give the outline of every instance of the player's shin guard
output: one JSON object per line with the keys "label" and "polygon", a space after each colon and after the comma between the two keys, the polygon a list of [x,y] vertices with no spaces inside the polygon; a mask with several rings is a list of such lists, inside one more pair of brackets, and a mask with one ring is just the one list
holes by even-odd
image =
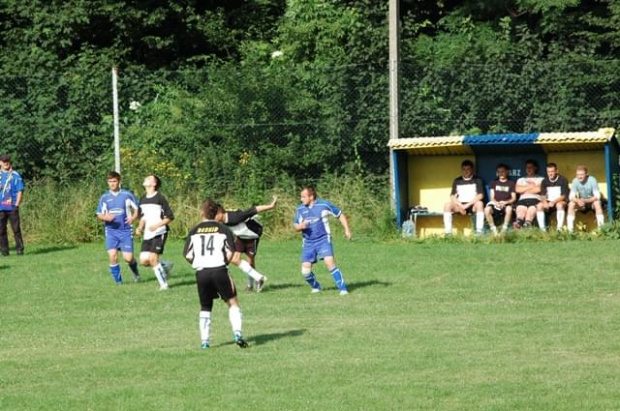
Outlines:
{"label": "player's shin guard", "polygon": [[484,227],[484,220],[485,222],[484,216],[484,212],[476,212],[476,232],[480,234],[483,231]]}
{"label": "player's shin guard", "polygon": [[314,289],[316,290],[320,290],[322,288],[319,282],[317,281],[315,276],[311,269],[302,267],[302,274],[307,283]]}
{"label": "player's shin guard", "polygon": [[546,231],[545,212],[543,211],[537,211],[537,212],[536,216],[539,227],[541,230]]}
{"label": "player's shin guard", "polygon": [[161,287],[166,287],[167,283],[164,270],[161,264],[159,262],[153,269],[155,275],[157,279],[160,286]]}
{"label": "player's shin guard", "polygon": [[264,276],[255,269],[245,260],[241,260],[241,261],[238,266],[241,270],[251,278],[256,281],[260,281]]}
{"label": "player's shin guard", "polygon": [[122,284],[123,280],[121,274],[121,269],[119,264],[114,264],[116,265],[110,265],[109,268],[111,274],[116,284]]}
{"label": "player's shin guard", "polygon": [[347,291],[346,285],[343,278],[341,271],[336,267],[335,267],[331,270],[331,274],[334,281],[337,287],[340,291]]}
{"label": "player's shin guard", "polygon": [[452,232],[452,213],[450,212],[444,212],[443,217],[444,224],[445,234],[451,234]]}
{"label": "player's shin guard", "polygon": [[229,319],[232,329],[234,335],[242,336],[242,315],[239,306],[234,305],[229,308]]}
{"label": "player's shin guard", "polygon": [[210,330],[211,316],[211,312],[207,311],[200,311],[199,316],[199,327],[201,339],[202,343],[208,343],[210,338]]}
{"label": "player's shin guard", "polygon": [[557,227],[558,231],[561,230],[564,224],[565,216],[565,211],[563,210],[558,210],[556,214],[557,223]]}

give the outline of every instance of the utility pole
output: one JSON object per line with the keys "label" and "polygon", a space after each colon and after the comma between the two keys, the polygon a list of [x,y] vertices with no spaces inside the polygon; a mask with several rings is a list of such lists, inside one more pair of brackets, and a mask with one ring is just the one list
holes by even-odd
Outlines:
{"label": "utility pole", "polygon": [[[399,0],[389,0],[389,70],[390,104],[389,139],[396,139],[400,138],[400,70],[399,64],[400,58],[400,27]],[[391,204],[393,210],[398,212],[396,209],[397,198],[396,200],[396,189],[395,164],[393,150],[390,148],[390,164]]]}

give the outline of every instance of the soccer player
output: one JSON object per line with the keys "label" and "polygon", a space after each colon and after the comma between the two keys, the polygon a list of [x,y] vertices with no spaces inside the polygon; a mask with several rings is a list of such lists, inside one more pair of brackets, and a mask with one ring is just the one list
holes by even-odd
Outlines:
{"label": "soccer player", "polygon": [[484,227],[484,207],[483,203],[484,193],[484,188],[482,180],[474,175],[474,166],[473,162],[469,160],[464,160],[461,165],[461,176],[456,178],[453,182],[450,200],[444,207],[444,226],[446,235],[452,235],[452,213],[458,213],[465,215],[472,212],[476,212],[476,233],[481,234]]}
{"label": "soccer player", "polygon": [[7,228],[7,222],[10,222],[14,237],[15,243],[16,255],[24,255],[24,244],[21,232],[21,228],[19,212],[19,207],[23,198],[24,184],[20,174],[13,170],[10,156],[3,154],[0,158],[0,187],[2,191],[0,193],[0,252],[2,256],[9,256],[9,246]]}
{"label": "soccer player", "polygon": [[[256,257],[259,243],[263,230],[261,223],[255,218],[257,214],[274,209],[277,204],[277,197],[274,196],[270,204],[257,206],[244,210],[226,211],[221,205],[216,218],[217,222],[221,222],[230,227],[235,237],[235,250],[239,258],[232,261],[231,262],[239,267],[244,273],[248,275],[248,284],[245,292],[251,292],[253,288],[258,292],[261,292],[267,277],[257,271],[255,267]],[[241,258],[241,253],[245,253],[247,257],[247,261]]]}
{"label": "soccer player", "polygon": [[546,168],[547,176],[541,181],[541,201],[537,205],[537,218],[538,224],[541,230],[546,231],[546,214],[556,211],[557,231],[561,231],[564,222],[568,197],[569,193],[568,182],[566,178],[558,173],[557,168],[557,164],[553,163],[549,163]]}
{"label": "soccer player", "polygon": [[242,335],[242,315],[237,298],[237,294],[234,282],[229,274],[227,265],[234,255],[234,238],[230,229],[215,220],[220,205],[209,199],[203,203],[201,213],[203,221],[190,230],[183,252],[185,257],[196,271],[197,286],[201,308],[199,315],[199,327],[203,349],[208,349],[210,345],[210,329],[213,300],[220,297],[225,301],[229,308],[229,319],[233,333],[233,341],[241,348],[249,347]]}
{"label": "soccer player", "polygon": [[512,215],[513,208],[512,204],[516,201],[515,182],[508,179],[509,167],[504,163],[497,165],[496,170],[498,178],[490,183],[490,201],[486,206],[484,212],[488,223],[491,230],[494,235],[499,234],[495,225],[495,217],[503,217],[502,233],[506,231],[509,225]]}
{"label": "soccer player", "polygon": [[598,183],[595,177],[589,175],[587,167],[583,165],[578,165],[576,172],[576,176],[572,182],[569,198],[567,222],[567,227],[569,232],[573,232],[574,228],[575,214],[576,210],[583,212],[590,210],[595,210],[597,226],[600,228],[604,223],[604,218],[601,200],[601,195]]}
{"label": "soccer player", "polygon": [[538,169],[538,163],[532,159],[528,159],[525,164],[526,176],[518,179],[516,183],[516,191],[520,196],[516,204],[516,220],[513,224],[513,228],[518,229],[530,227],[536,215],[537,209],[537,205],[541,200],[541,184],[543,178],[537,175]]}
{"label": "soccer player", "polygon": [[107,183],[110,190],[101,196],[96,212],[97,218],[105,223],[105,246],[109,256],[109,266],[110,272],[116,284],[123,284],[120,266],[118,263],[118,250],[121,251],[124,259],[128,264],[133,274],[134,281],[139,281],[139,273],[137,263],[133,255],[132,223],[138,216],[138,207],[137,202],[133,194],[129,191],[120,189],[121,177],[119,173],[112,171],[107,174]]}
{"label": "soccer player", "polygon": [[140,200],[139,208],[140,212],[140,222],[135,234],[140,235],[143,230],[144,232],[140,255],[140,262],[143,266],[152,267],[158,282],[160,290],[166,290],[170,287],[167,282],[172,267],[172,263],[165,261],[160,261],[160,257],[163,253],[168,233],[168,224],[175,218],[167,200],[158,190],[161,186],[161,181],[156,175],[151,175],[146,177],[143,183],[146,193]]}
{"label": "soccer player", "polygon": [[304,186],[301,192],[301,202],[296,211],[294,226],[295,230],[302,233],[303,241],[301,260],[301,272],[307,282],[312,288],[311,293],[321,292],[322,287],[312,271],[312,266],[318,258],[324,260],[341,295],[347,295],[348,291],[342,274],[335,262],[328,219],[330,215],[338,218],[344,229],[346,238],[350,240],[352,237],[347,218],[337,206],[323,199],[318,199],[314,187]]}

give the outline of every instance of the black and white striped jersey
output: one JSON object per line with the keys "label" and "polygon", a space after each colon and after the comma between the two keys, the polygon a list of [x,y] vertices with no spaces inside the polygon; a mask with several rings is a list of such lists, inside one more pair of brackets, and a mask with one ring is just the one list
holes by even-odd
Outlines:
{"label": "black and white striped jersey", "polygon": [[230,229],[224,225],[213,220],[205,220],[190,230],[184,249],[184,254],[185,258],[192,262],[192,267],[197,270],[208,268],[216,268],[228,265],[228,254],[233,252],[234,248],[234,238]]}

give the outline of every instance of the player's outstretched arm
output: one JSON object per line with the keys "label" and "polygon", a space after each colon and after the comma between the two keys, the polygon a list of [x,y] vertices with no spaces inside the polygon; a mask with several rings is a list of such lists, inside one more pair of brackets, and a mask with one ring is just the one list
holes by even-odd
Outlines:
{"label": "player's outstretched arm", "polygon": [[261,213],[262,212],[271,210],[277,207],[277,196],[273,196],[272,201],[270,204],[264,205],[260,205],[256,206],[256,209],[257,213]]}
{"label": "player's outstretched arm", "polygon": [[348,220],[345,215],[344,213],[341,213],[339,220],[343,227],[345,231],[345,237],[349,240],[351,240],[352,236],[349,225]]}

